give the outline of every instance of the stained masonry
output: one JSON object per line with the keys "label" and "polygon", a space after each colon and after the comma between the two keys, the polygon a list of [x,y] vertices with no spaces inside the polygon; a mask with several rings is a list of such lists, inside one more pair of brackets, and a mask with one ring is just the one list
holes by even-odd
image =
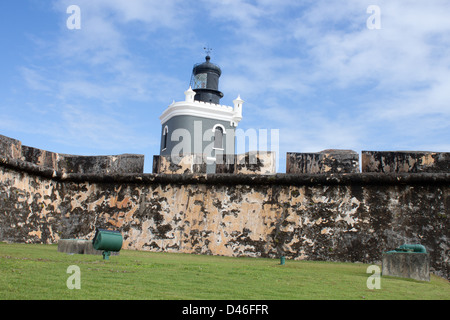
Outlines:
{"label": "stained masonry", "polygon": [[381,261],[382,252],[393,249],[404,243],[422,243],[430,254],[431,266],[436,274],[449,278],[449,237],[450,173],[383,173],[365,172],[361,173],[247,174],[151,174],[119,172],[87,172],[67,173],[23,160],[16,144],[3,142],[3,152],[0,156],[0,241],[35,243],[54,243],[67,238],[92,239],[96,227],[109,228],[121,231],[124,237],[123,249],[131,249],[233,256],[276,257],[283,253],[288,259],[298,259],[375,263]]}

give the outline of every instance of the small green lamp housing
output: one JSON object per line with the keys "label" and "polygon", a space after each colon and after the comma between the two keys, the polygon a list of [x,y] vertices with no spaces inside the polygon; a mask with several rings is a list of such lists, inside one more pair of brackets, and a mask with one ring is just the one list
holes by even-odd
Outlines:
{"label": "small green lamp housing", "polygon": [[93,245],[94,249],[99,250],[103,250],[103,260],[109,260],[109,255],[110,257],[111,252],[117,252],[121,250],[123,239],[122,235],[119,231],[115,231],[97,228],[95,235],[93,239]]}
{"label": "small green lamp housing", "polygon": [[404,244],[395,249],[391,251],[385,252],[388,253],[396,253],[400,252],[409,253],[427,253],[426,249],[423,245],[417,244]]}

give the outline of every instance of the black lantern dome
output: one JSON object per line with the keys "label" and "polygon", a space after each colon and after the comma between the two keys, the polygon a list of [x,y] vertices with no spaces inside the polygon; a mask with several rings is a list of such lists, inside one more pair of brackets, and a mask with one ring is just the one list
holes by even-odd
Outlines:
{"label": "black lantern dome", "polygon": [[223,93],[218,90],[219,79],[221,75],[221,71],[220,67],[210,62],[210,57],[211,56],[207,55],[203,63],[194,65],[192,73],[191,82],[191,87],[196,93],[194,100],[212,103],[216,104],[220,104],[220,100],[223,96]]}

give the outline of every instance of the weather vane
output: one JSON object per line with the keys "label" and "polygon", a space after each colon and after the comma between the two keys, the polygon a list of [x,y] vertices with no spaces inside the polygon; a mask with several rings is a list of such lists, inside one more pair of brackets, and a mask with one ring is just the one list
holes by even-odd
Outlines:
{"label": "weather vane", "polygon": [[206,47],[204,47],[205,53],[209,56],[212,50],[212,48]]}

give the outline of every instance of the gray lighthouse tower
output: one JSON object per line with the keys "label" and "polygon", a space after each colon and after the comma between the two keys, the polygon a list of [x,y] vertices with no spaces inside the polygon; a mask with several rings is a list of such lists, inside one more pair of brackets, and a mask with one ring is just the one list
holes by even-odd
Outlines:
{"label": "gray lighthouse tower", "polygon": [[161,126],[161,143],[160,156],[170,156],[172,162],[176,162],[186,156],[197,155],[207,163],[207,172],[214,172],[216,161],[221,161],[224,155],[235,155],[235,130],[242,117],[242,106],[243,102],[239,97],[233,101],[234,107],[219,104],[224,95],[219,90],[219,79],[222,73],[220,67],[210,62],[211,58],[207,54],[205,62],[194,65],[189,89],[185,91],[185,100],[172,103],[160,116]]}

